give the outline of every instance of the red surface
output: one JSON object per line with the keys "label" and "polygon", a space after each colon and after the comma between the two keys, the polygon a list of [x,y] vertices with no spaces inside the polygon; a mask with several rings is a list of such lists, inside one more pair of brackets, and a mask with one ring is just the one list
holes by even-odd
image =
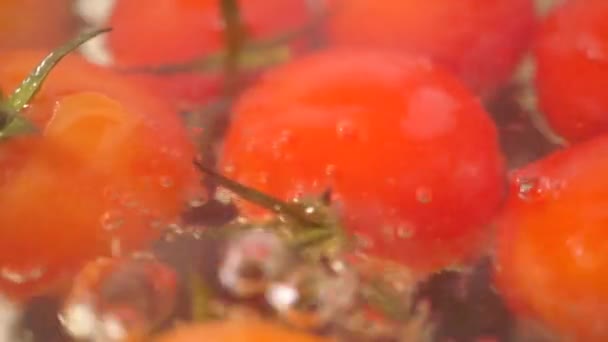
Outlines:
{"label": "red surface", "polygon": [[390,54],[346,50],[326,52],[304,58],[270,72],[237,103],[232,124],[225,141],[221,171],[240,182],[285,199],[301,195],[317,195],[329,188],[333,189],[334,200],[349,230],[360,234],[372,242],[371,251],[406,263],[418,269],[431,270],[457,263],[478,253],[486,232],[484,225],[500,204],[503,192],[503,162],[498,149],[496,128],[476,99],[459,82],[422,59]]}

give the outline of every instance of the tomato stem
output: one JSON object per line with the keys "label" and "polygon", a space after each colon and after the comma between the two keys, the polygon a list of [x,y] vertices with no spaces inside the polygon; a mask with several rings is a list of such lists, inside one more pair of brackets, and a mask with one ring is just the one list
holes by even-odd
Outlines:
{"label": "tomato stem", "polygon": [[8,99],[2,99],[0,107],[0,139],[4,139],[12,136],[30,133],[36,131],[35,126],[28,120],[19,114],[31,101],[41,88],[48,76],[57,64],[66,56],[80,46],[91,39],[103,33],[111,31],[110,27],[84,33],[56,49],[47,55],[21,83],[14,91]]}
{"label": "tomato stem", "polygon": [[84,33],[48,54],[27,77],[22,82],[8,99],[8,105],[16,112],[20,112],[31,100],[35,96],[50,73],[53,69],[63,58],[83,44],[95,37],[103,33],[110,32],[110,27]]}
{"label": "tomato stem", "polygon": [[239,5],[238,0],[220,0],[221,11],[225,26],[225,35],[226,57],[224,61],[224,70],[226,75],[225,80],[227,95],[233,95],[237,88],[237,79],[239,68],[240,57],[243,46],[244,36],[244,29],[242,25]]}
{"label": "tomato stem", "polygon": [[306,225],[314,227],[320,227],[324,225],[308,215],[298,206],[286,202],[264,193],[260,191],[244,185],[220,174],[211,168],[204,165],[199,161],[195,159],[194,164],[199,170],[216,181],[220,185],[235,193],[244,199],[276,213],[280,215],[284,215]]}

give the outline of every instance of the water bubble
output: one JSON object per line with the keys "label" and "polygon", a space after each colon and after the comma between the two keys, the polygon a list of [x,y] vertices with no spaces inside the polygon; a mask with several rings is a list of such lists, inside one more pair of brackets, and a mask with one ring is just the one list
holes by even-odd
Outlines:
{"label": "water bubble", "polygon": [[0,268],[0,277],[6,280],[15,284],[25,284],[31,282],[36,281],[42,278],[46,270],[42,267],[33,267],[23,268],[18,270],[10,267],[5,267]]}
{"label": "water bubble", "polygon": [[396,234],[397,238],[402,239],[408,239],[414,236],[414,230],[412,226],[408,224],[403,224],[396,227]]}
{"label": "water bubble", "polygon": [[235,296],[246,297],[262,293],[265,289],[268,282],[284,270],[289,260],[289,252],[283,241],[275,234],[262,230],[254,230],[245,232],[231,240],[228,244],[218,272],[218,276],[221,284]]}
{"label": "water bubble", "polygon": [[159,179],[159,184],[164,188],[170,188],[174,185],[174,181],[172,177],[168,176],[161,176]]}
{"label": "water bubble", "polygon": [[133,194],[129,193],[125,193],[120,196],[120,201],[121,205],[127,208],[133,208],[137,207],[138,203]]}
{"label": "water bubble", "polygon": [[558,197],[564,185],[562,181],[557,180],[546,177],[528,177],[523,176],[515,178],[515,184],[517,191],[518,198],[525,201],[535,201],[550,196],[554,198]]}
{"label": "water bubble", "polygon": [[101,258],[86,265],[78,275],[59,313],[60,322],[66,331],[73,337],[80,340],[105,341],[122,341],[136,333],[149,331],[172,313],[175,302],[177,276],[171,269],[149,257],[142,258]]}
{"label": "water bubble", "polygon": [[354,233],[353,236],[357,247],[364,250],[373,248],[374,244],[373,240],[369,236],[362,234],[358,233]]}
{"label": "water bubble", "polygon": [[328,177],[332,177],[335,176],[337,168],[336,165],[332,164],[327,164],[325,168],[325,173]]}
{"label": "water bubble", "polygon": [[332,320],[340,319],[341,315],[354,305],[358,286],[358,280],[355,273],[347,267],[327,269],[319,265],[306,265],[295,269],[280,280],[272,283],[268,288],[265,295],[267,301],[284,321],[299,328],[318,328]]}
{"label": "water bubble", "polygon": [[348,120],[339,121],[336,127],[336,132],[339,138],[344,139],[352,139],[357,137],[358,131],[357,126],[352,121]]}
{"label": "water bubble", "polygon": [[432,201],[433,195],[432,189],[422,186],[416,189],[416,191],[415,195],[418,202],[424,204],[428,204]]}
{"label": "water bubble", "polygon": [[115,210],[110,210],[105,212],[104,212],[100,218],[100,222],[103,229],[107,231],[114,231],[118,229],[123,225],[125,221],[124,216],[121,211]]}

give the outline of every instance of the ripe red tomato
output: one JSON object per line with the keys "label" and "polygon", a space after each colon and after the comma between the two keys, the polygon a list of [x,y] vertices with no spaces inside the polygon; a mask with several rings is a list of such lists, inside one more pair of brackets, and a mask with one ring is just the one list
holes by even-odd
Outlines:
{"label": "ripe red tomato", "polygon": [[604,341],[608,339],[608,328],[605,323],[608,312],[608,277],[605,270],[608,266],[608,243],[606,225],[608,221],[608,180],[605,176],[608,171],[608,137],[602,137],[554,154],[513,173],[511,177],[511,192],[504,210],[498,220],[498,244],[496,260],[496,281],[501,292],[515,311],[525,317],[541,320],[551,328],[577,341]]}
{"label": "ripe red tomato", "polygon": [[608,77],[608,54],[608,25],[605,19],[608,15],[608,2],[600,0],[571,0],[554,10],[542,25],[535,48],[535,53],[537,66],[536,81],[540,106],[554,130],[569,141],[579,141],[608,131],[608,91],[605,81]]}
{"label": "ripe red tomato", "polygon": [[[224,47],[224,25],[218,0],[151,0],[143,7],[140,0],[117,0],[107,24],[115,29],[108,39],[107,46],[115,66],[123,68],[185,63],[197,58],[219,51]],[[252,39],[269,39],[289,31],[298,29],[307,24],[310,19],[306,0],[243,0],[239,1],[241,17],[248,36]],[[200,102],[217,93],[221,88],[221,74],[216,73],[207,74],[160,76],[142,77],[153,85],[186,102]]]}
{"label": "ripe red tomato", "polygon": [[341,212],[346,226],[369,242],[372,251],[421,269],[434,269],[452,264],[477,254],[486,231],[484,225],[500,203],[503,191],[503,161],[499,151],[496,128],[479,103],[458,81],[421,58],[369,51],[333,50],[303,58],[270,72],[237,103],[232,124],[226,138],[221,165],[222,172],[240,182],[286,200],[304,194],[320,194],[331,187],[336,202],[342,206]]}
{"label": "ripe red tomato", "polygon": [[534,1],[530,0],[430,0],[329,0],[334,11],[329,21],[329,36],[332,43],[339,46],[359,46],[394,49],[408,52],[428,54],[434,60],[450,69],[475,91],[486,95],[508,80],[529,42],[535,25]]}
{"label": "ripe red tomato", "polygon": [[42,0],[4,0],[0,2],[0,48],[53,48],[68,39],[76,27],[76,21],[72,15],[71,10],[71,0],[56,0],[52,1]]}
{"label": "ripe red tomato", "polygon": [[192,342],[204,340],[209,341],[238,342],[282,342],[286,341],[299,342],[328,342],[331,340],[300,332],[294,331],[276,324],[262,321],[256,321],[251,320],[242,320],[215,322],[180,327],[166,334],[155,340],[157,342]]}
{"label": "ripe red tomato", "polygon": [[[39,126],[39,134],[14,137],[0,143],[0,259],[0,291],[19,297],[26,297],[45,289],[64,272],[69,275],[74,269],[91,257],[109,254],[117,249],[127,251],[140,247],[160,233],[155,227],[176,219],[191,188],[197,189],[197,174],[191,166],[194,150],[175,112],[166,104],[110,72],[91,65],[78,57],[69,56],[53,72],[33,101],[23,114]],[[45,55],[41,52],[14,51],[0,56],[0,88],[8,94]]]}

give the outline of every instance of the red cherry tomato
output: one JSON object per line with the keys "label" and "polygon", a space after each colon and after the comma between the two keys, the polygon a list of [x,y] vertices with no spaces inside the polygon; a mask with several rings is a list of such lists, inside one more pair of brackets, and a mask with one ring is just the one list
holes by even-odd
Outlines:
{"label": "red cherry tomato", "polygon": [[608,138],[602,137],[557,153],[514,172],[511,178],[512,189],[503,212],[498,220],[498,246],[496,260],[496,278],[499,289],[513,309],[524,317],[540,320],[556,331],[576,341],[604,341],[608,339],[608,328],[605,323],[608,312],[608,277],[605,271],[608,266],[608,243],[606,225],[608,221],[608,180],[605,176],[608,171]]}
{"label": "red cherry tomato", "polygon": [[[155,66],[187,62],[221,50],[224,46],[224,25],[218,0],[158,0],[148,1],[144,7],[139,0],[117,0],[108,24],[116,30],[109,36],[108,47],[116,66],[122,67],[145,66]],[[306,25],[310,18],[306,0],[273,0],[267,1],[244,0],[239,1],[241,17],[249,39],[269,39]],[[221,75],[212,72],[211,75],[179,75],[160,77],[145,77],[154,85],[185,101],[199,102],[218,92],[221,87]]]}
{"label": "red cherry tomato", "polygon": [[245,320],[225,321],[183,326],[163,335],[154,341],[159,342],[192,342],[204,340],[209,341],[238,342],[282,342],[286,341],[299,342],[328,342],[331,340],[301,332],[293,331],[277,324],[261,321],[250,320]]}
{"label": "red cherry tomato", "polygon": [[579,141],[608,131],[608,87],[606,87],[608,55],[608,24],[605,19],[608,15],[608,2],[600,0],[570,0],[559,7],[546,19],[541,28],[535,50],[537,66],[536,83],[540,106],[555,131],[570,141]]}
{"label": "red cherry tomato", "polygon": [[[34,100],[23,114],[39,126],[40,133],[12,138],[0,142],[0,264],[0,291],[19,297],[26,297],[48,288],[62,273],[69,274],[87,259],[119,250],[124,252],[140,247],[160,233],[156,227],[176,218],[191,188],[197,189],[197,176],[191,165],[194,151],[177,116],[168,105],[113,74],[89,64],[76,56],[69,56],[52,73]],[[43,57],[44,53],[17,51],[0,56],[0,88],[6,93],[11,91]]]}
{"label": "red cherry tomato", "polygon": [[0,2],[0,48],[53,48],[68,39],[76,27],[76,21],[71,12],[71,0],[4,0]]}
{"label": "red cherry tomato", "polygon": [[335,8],[329,21],[329,36],[332,43],[339,46],[359,46],[394,49],[412,53],[424,53],[456,74],[476,92],[484,94],[490,93],[503,83],[508,80],[529,42],[536,21],[533,0],[398,0],[330,0],[331,7]]}
{"label": "red cherry tomato", "polygon": [[359,234],[370,243],[372,252],[398,260],[417,268],[432,269],[452,264],[477,254],[486,231],[484,224],[494,212],[502,197],[503,163],[498,146],[496,128],[479,103],[459,82],[423,59],[395,54],[344,50],[325,52],[300,59],[267,74],[261,82],[248,91],[236,105],[234,118],[225,141],[221,170],[236,180],[284,199],[306,194],[320,194],[331,187],[348,229]]}

